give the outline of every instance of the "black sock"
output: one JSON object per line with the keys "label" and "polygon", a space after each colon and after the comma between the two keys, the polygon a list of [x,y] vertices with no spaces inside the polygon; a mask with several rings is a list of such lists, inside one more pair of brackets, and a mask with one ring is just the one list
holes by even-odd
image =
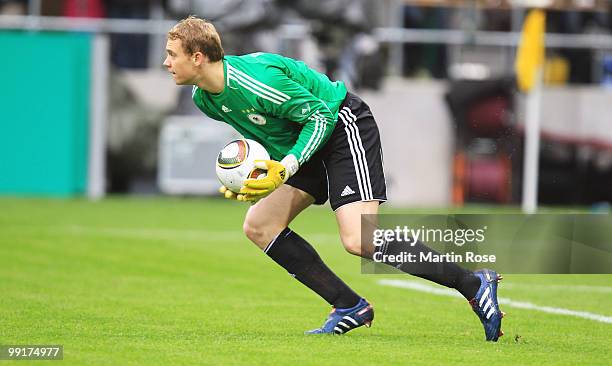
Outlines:
{"label": "black sock", "polygon": [[302,283],[318,294],[330,304],[337,308],[349,308],[355,306],[361,298],[329,269],[312,246],[297,234],[286,227],[263,251]]}
{"label": "black sock", "polygon": [[420,253],[433,253],[435,256],[440,254],[417,240],[413,247],[410,242],[386,242],[375,250],[382,253],[383,263],[394,267],[402,271],[434,282],[447,287],[457,289],[468,301],[474,298],[480,286],[480,279],[474,275],[471,271],[465,269],[453,262],[423,262],[417,261],[413,263],[411,262],[391,261],[383,255],[402,255],[410,253],[420,259]]}

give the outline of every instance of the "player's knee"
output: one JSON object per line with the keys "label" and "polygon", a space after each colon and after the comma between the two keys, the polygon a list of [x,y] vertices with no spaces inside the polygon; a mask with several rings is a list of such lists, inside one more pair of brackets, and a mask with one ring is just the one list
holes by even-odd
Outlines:
{"label": "player's knee", "polygon": [[243,224],[243,231],[249,240],[256,244],[260,248],[265,248],[283,228],[278,228],[273,225],[266,225],[260,222],[255,221],[247,218]]}
{"label": "player's knee", "polygon": [[359,235],[345,235],[343,236],[342,237],[342,242],[345,249],[348,253],[359,256],[362,256],[363,253]]}
{"label": "player's knee", "polygon": [[370,243],[363,243],[361,240],[361,236],[358,232],[357,234],[352,233],[350,234],[345,234],[341,236],[342,242],[345,249],[348,253],[359,256],[364,258],[371,259],[374,252],[374,246]]}
{"label": "player's knee", "polygon": [[243,224],[243,231],[247,238],[254,243],[260,247],[267,245],[263,243],[264,239],[264,231],[262,225],[259,225],[251,220],[246,219]]}

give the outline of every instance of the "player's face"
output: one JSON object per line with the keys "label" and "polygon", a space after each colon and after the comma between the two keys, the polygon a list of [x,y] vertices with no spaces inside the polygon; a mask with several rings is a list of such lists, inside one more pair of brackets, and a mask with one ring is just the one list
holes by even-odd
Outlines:
{"label": "player's face", "polygon": [[196,76],[197,72],[194,62],[193,57],[185,52],[182,46],[182,40],[172,40],[168,39],[166,47],[166,51],[167,55],[163,63],[164,66],[168,69],[177,85],[185,85],[192,84]]}

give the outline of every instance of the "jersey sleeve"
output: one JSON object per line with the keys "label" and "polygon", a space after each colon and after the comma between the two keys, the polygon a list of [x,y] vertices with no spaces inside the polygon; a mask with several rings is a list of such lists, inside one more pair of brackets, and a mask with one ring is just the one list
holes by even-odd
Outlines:
{"label": "jersey sleeve", "polygon": [[288,77],[280,68],[270,67],[267,73],[269,77],[267,85],[261,85],[260,101],[264,104],[266,111],[276,117],[288,120],[299,124],[303,126],[296,142],[288,153],[295,156],[300,166],[307,161],[322,147],[332,134],[335,121],[334,115],[325,103],[311,93],[301,85]]}

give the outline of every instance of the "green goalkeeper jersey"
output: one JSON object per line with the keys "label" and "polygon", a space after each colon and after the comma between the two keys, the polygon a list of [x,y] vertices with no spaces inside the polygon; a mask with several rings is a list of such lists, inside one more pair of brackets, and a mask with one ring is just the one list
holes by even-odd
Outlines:
{"label": "green goalkeeper jersey", "polygon": [[223,61],[225,82],[224,90],[217,94],[210,93],[194,86],[192,97],[198,108],[211,118],[228,123],[246,138],[254,139],[262,144],[268,151],[273,159],[280,160],[289,154],[293,154],[301,165],[323,146],[331,135],[337,121],[339,108],[347,93],[344,83],[339,81],[332,82],[324,75],[309,68],[305,63],[275,54],[263,53],[255,53],[241,56],[225,56]]}

